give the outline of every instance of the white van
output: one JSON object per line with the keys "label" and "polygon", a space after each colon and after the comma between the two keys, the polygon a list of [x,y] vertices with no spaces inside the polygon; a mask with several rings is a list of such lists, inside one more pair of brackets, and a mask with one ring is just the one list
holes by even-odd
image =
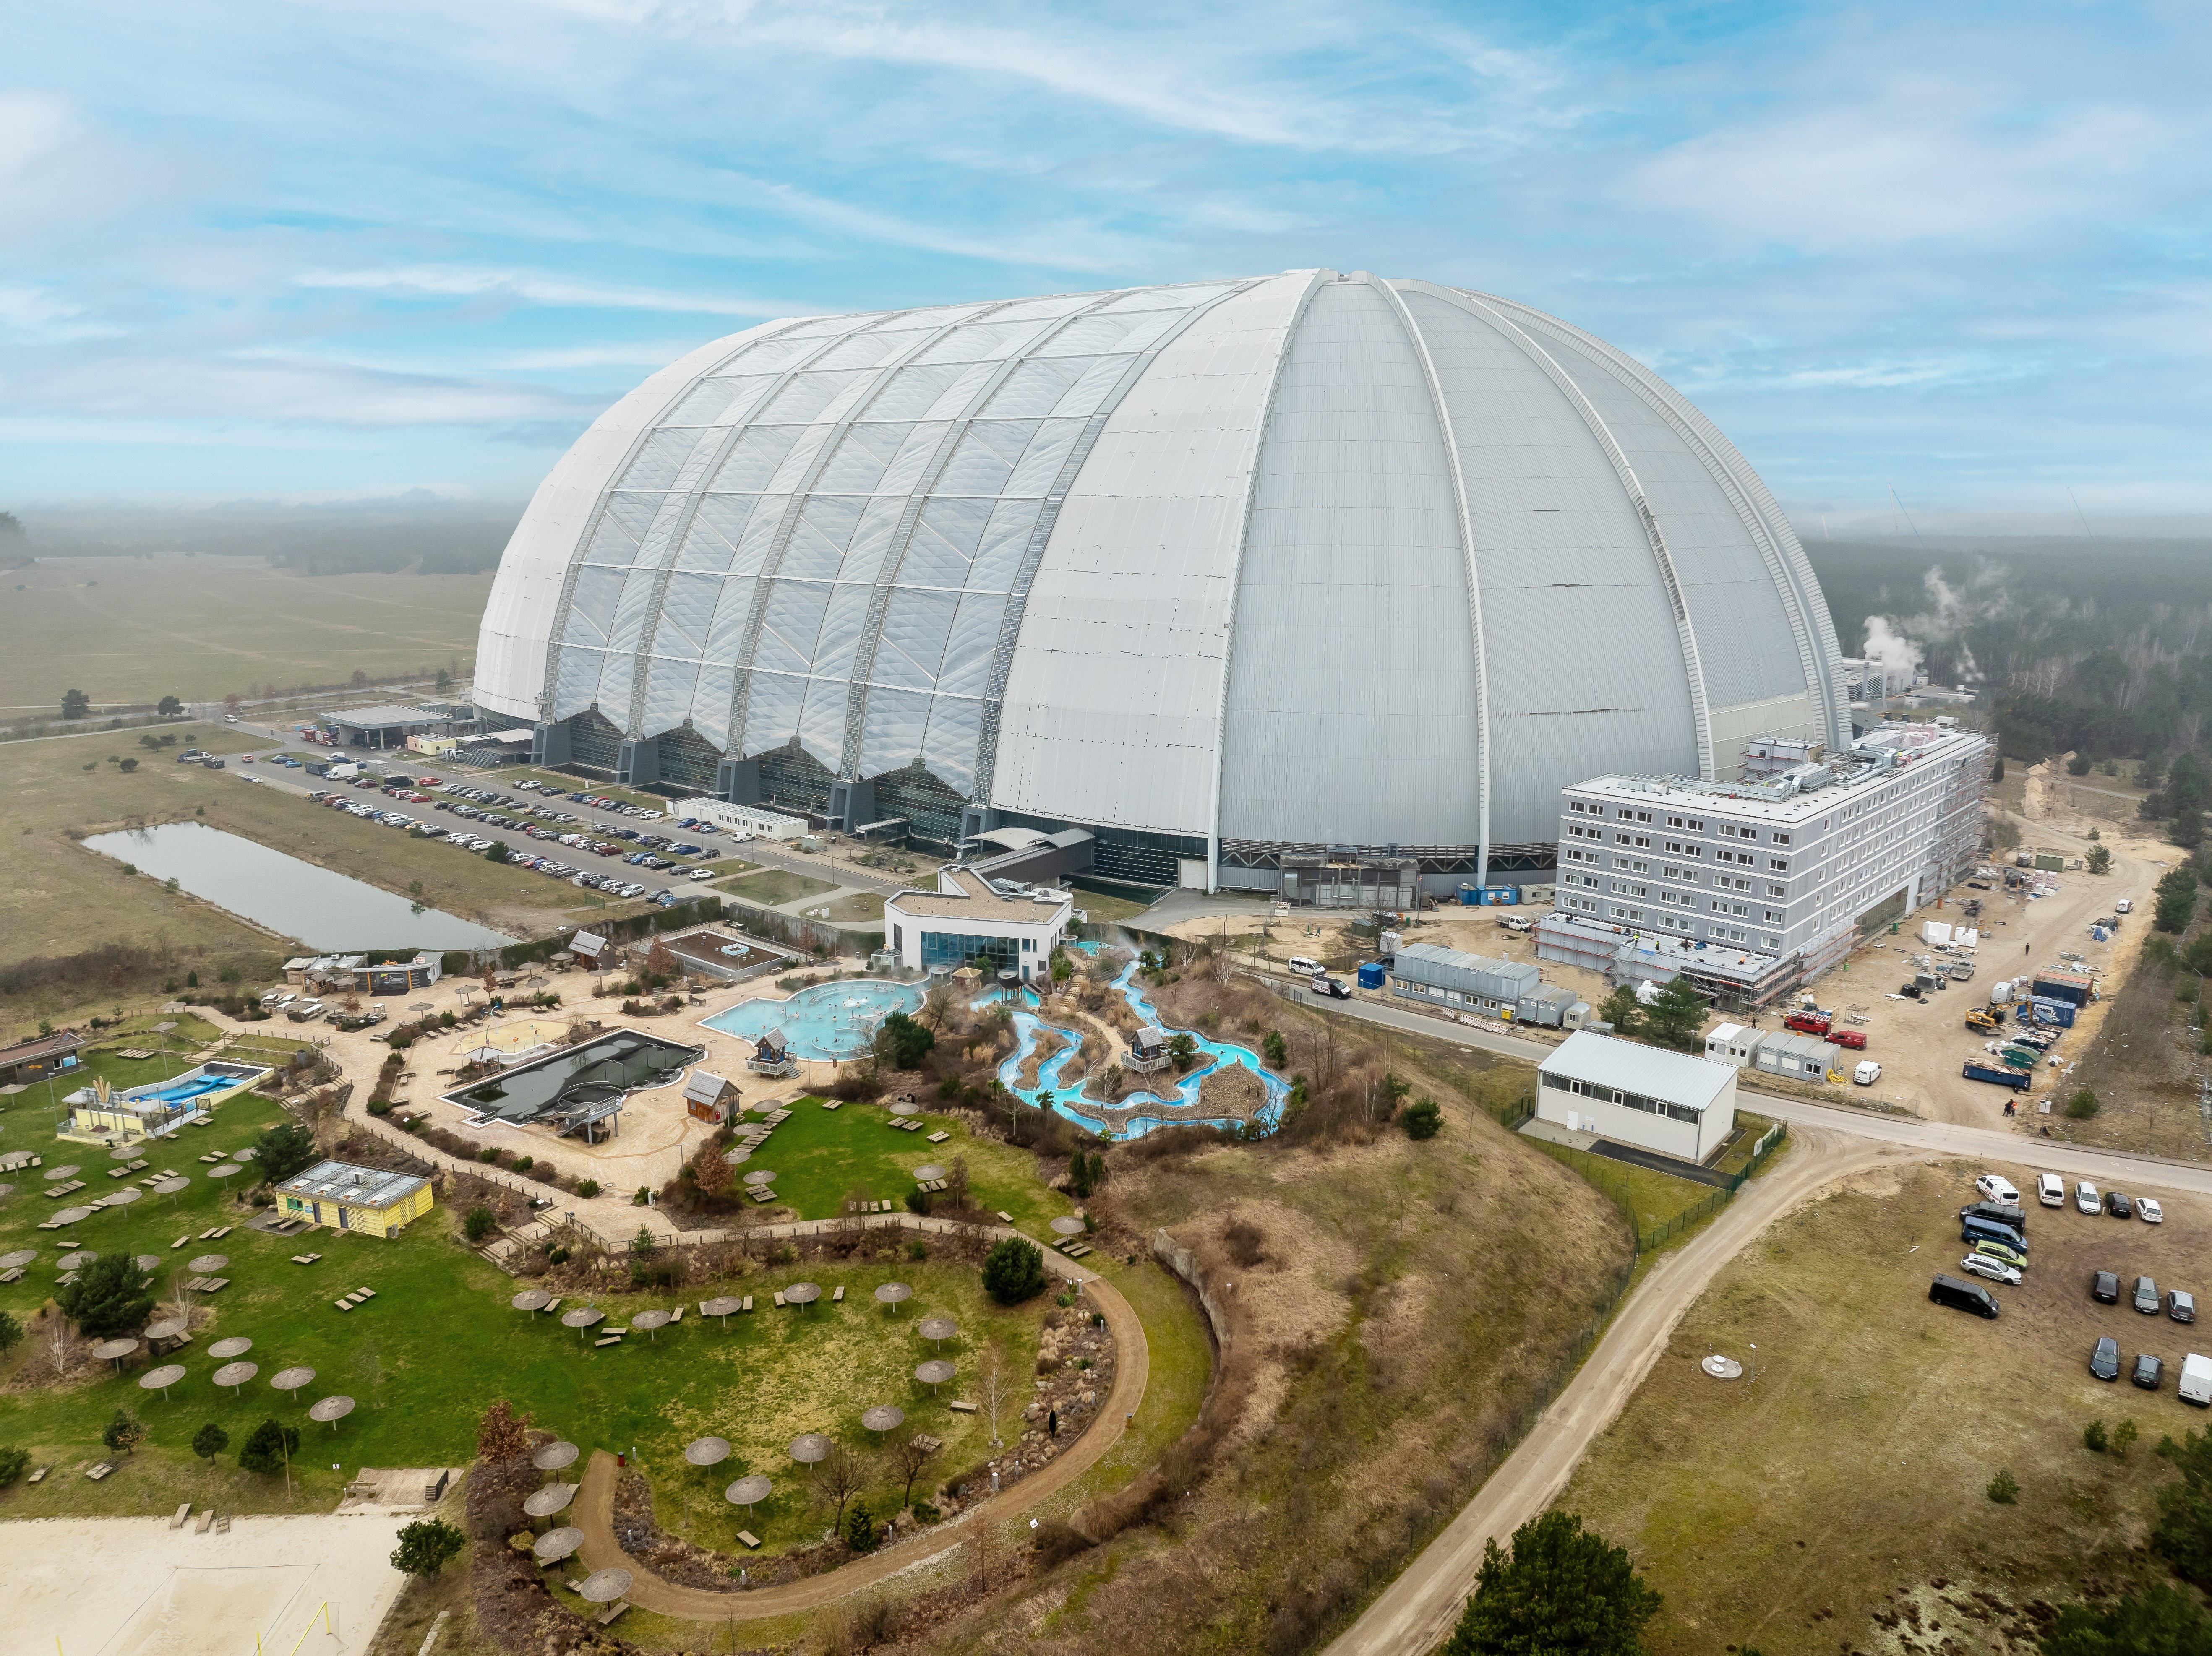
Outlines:
{"label": "white van", "polygon": [[2178,1386],[2179,1394],[2184,1401],[2204,1407],[2212,1407],[2212,1358],[2190,1352],[2185,1356]]}
{"label": "white van", "polygon": [[1286,969],[1294,975],[1311,976],[1322,971],[1323,968],[1317,961],[1304,956],[1292,956],[1287,961]]}
{"label": "white van", "polygon": [[2131,899],[2123,898],[2116,901],[2114,907],[2115,913],[2131,913],[2134,905]]}
{"label": "white van", "polygon": [[1853,1073],[1854,1084],[1863,1086],[1872,1086],[1879,1081],[1881,1072],[1881,1066],[1878,1062],[1872,1060],[1863,1060],[1856,1065]]}
{"label": "white van", "polygon": [[2047,1207],[2063,1207],[2065,1200],[2065,1191],[2063,1180],[2055,1173],[2045,1172],[2038,1175],[2037,1186],[2039,1204]]}

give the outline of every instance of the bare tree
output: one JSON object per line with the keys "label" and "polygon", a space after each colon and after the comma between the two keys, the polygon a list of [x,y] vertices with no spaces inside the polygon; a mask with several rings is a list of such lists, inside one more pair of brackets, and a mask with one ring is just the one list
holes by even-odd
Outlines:
{"label": "bare tree", "polygon": [[1324,1090],[1332,1084],[1336,1074],[1340,1056],[1338,1032],[1334,1017],[1325,1014],[1312,1018],[1307,1026],[1307,1043],[1310,1057],[1309,1067],[1316,1091]]}
{"label": "bare tree", "polygon": [[893,1450],[893,1462],[903,1482],[902,1507],[910,1506],[912,1485],[936,1451],[936,1441],[917,1432],[901,1441]]}
{"label": "bare tree", "polygon": [[1011,1400],[1012,1384],[1001,1349],[995,1343],[986,1350],[979,1368],[979,1386],[984,1407],[991,1421],[993,1447],[1000,1445],[1000,1421],[1004,1407]]}
{"label": "bare tree", "polygon": [[481,1459],[495,1465],[512,1460],[528,1452],[530,1417],[527,1414],[518,1415],[508,1400],[501,1398],[488,1407],[479,1421],[477,1447]]}
{"label": "bare tree", "polygon": [[849,1502],[864,1489],[870,1478],[867,1462],[844,1445],[834,1445],[829,1455],[818,1465],[815,1481],[822,1496],[833,1502],[836,1509],[835,1531],[842,1535],[843,1513]]}
{"label": "bare tree", "polygon": [[55,1375],[58,1380],[67,1380],[73,1355],[67,1317],[57,1312],[48,1331],[50,1355]]}

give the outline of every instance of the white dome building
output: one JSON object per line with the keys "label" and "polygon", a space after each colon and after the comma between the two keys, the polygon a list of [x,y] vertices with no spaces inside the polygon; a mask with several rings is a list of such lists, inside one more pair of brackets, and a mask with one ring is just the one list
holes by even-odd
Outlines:
{"label": "white dome building", "polygon": [[1728,778],[1751,736],[1849,742],[1840,656],[1818,585],[1780,508],[1734,447],[1686,400],[1626,355],[1549,316],[1494,297],[1421,282],[1316,270],[1257,279],[771,323],[704,346],[649,379],[599,419],[542,483],[503,556],[481,629],[477,703],[538,728],[538,757],[615,779],[801,811],[847,829],[891,820],[939,850],[994,828],[1091,833],[1098,878],[1279,889],[1285,859],[1329,852],[1416,869],[1427,890],[1553,865],[1561,786],[1611,772]]}

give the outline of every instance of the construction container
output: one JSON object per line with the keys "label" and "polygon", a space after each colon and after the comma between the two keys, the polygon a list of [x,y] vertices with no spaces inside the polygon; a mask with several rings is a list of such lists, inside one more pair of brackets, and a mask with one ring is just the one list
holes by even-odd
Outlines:
{"label": "construction container", "polygon": [[1824,1081],[1835,1058],[1835,1048],[1825,1040],[1812,1035],[1775,1033],[1762,1035],[1752,1054],[1752,1065],[1759,1071],[1801,1080]]}
{"label": "construction container", "polygon": [[1362,962],[1358,968],[1357,975],[1358,986],[1363,989],[1381,989],[1384,987],[1387,975],[1385,968],[1381,961]]}
{"label": "construction container", "polygon": [[1399,950],[1390,968],[1394,992],[1401,996],[1425,1000],[1455,1010],[1474,1011],[1496,1016],[1513,1007],[1540,986],[1539,970],[1532,964],[1489,958],[1420,943]]}
{"label": "construction container", "polygon": [[1514,1009],[1516,1021],[1543,1028],[1560,1028],[1565,1026],[1567,1016],[1579,1002],[1573,990],[1556,986],[1541,986],[1522,995]]}
{"label": "construction container", "polygon": [[2090,979],[2073,974],[2047,971],[2036,974],[2032,981],[2031,992],[2033,997],[2067,1001],[2077,1006],[2086,1005],[2093,997],[2094,986]]}
{"label": "construction container", "polygon": [[1394,956],[1403,945],[1402,932],[1386,930],[1379,933],[1379,951],[1385,956]]}
{"label": "construction container", "polygon": [[2033,857],[2032,864],[2034,869],[2044,871],[2064,871],[2065,861],[2063,856],[2049,853],[2039,852]]}
{"label": "construction container", "polygon": [[1458,899],[1462,906],[1470,907],[1481,906],[1484,901],[1483,889],[1479,884],[1463,883],[1457,888]]}
{"label": "construction container", "polygon": [[2017,1016],[2021,1021],[2039,1022],[2060,1028],[2071,1028],[2075,1022],[2077,1009],[2072,1002],[2045,997],[2031,997],[2021,1002],[2017,1009]]}
{"label": "construction container", "polygon": [[1522,904],[1550,904],[1555,900],[1556,888],[1553,883],[1524,884],[1519,888]]}
{"label": "construction container", "polygon": [[1481,888],[1481,901],[1484,906],[1517,906],[1520,900],[1518,888],[1508,885],[1496,885]]}
{"label": "construction container", "polygon": [[1769,1036],[1769,1032],[1759,1031],[1733,1023],[1722,1023],[1706,1036],[1705,1056],[1709,1061],[1729,1065],[1739,1069],[1752,1066],[1759,1048]]}

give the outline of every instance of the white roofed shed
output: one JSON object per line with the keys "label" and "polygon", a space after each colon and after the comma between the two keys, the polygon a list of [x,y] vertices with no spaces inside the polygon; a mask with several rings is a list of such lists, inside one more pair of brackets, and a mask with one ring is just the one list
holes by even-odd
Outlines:
{"label": "white roofed shed", "polygon": [[1734,1126],[1737,1074],[1735,1067],[1587,1031],[1577,1031],[1540,1064],[1536,1114],[1547,1121],[1687,1161],[1701,1163],[1724,1143]]}

